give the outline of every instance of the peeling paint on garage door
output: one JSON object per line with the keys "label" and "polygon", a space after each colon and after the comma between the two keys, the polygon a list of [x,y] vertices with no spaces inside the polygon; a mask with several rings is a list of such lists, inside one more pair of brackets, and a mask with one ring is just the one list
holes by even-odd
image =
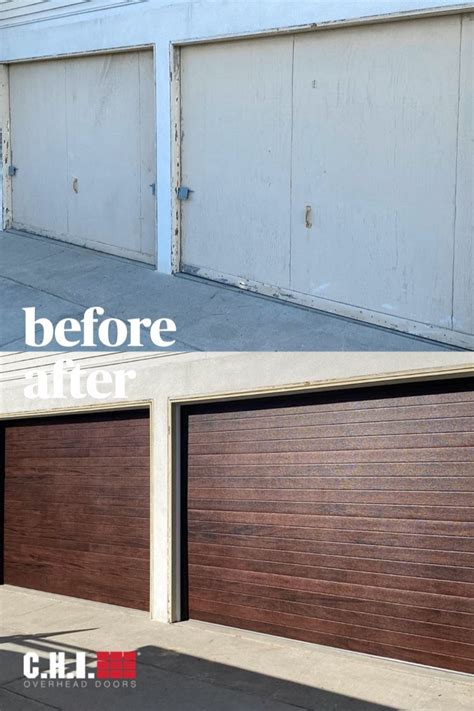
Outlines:
{"label": "peeling paint on garage door", "polygon": [[150,263],[155,262],[155,131],[153,55],[151,51],[142,51],[17,64],[10,67],[10,95],[12,159],[17,171],[12,180],[13,228],[47,236]]}
{"label": "peeling paint on garage door", "polygon": [[181,51],[182,156],[182,182],[193,191],[182,205],[181,270],[371,322],[465,346],[474,346],[472,306],[472,168],[473,164],[472,83],[473,20],[466,14],[302,33],[296,35],[183,47]]}

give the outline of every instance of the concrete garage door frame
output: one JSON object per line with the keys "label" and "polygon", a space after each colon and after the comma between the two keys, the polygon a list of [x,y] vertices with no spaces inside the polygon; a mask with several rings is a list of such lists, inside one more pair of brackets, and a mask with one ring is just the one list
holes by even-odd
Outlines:
{"label": "concrete garage door frame", "polygon": [[94,241],[74,241],[70,242],[56,235],[43,232],[37,232],[50,239],[70,243],[96,250],[155,267],[157,263],[158,241],[157,233],[158,227],[157,221],[156,178],[157,171],[156,160],[157,131],[156,108],[156,48],[154,44],[148,43],[128,46],[111,47],[104,49],[81,52],[70,52],[41,56],[27,57],[0,64],[0,122],[3,126],[2,142],[3,146],[3,164],[2,168],[3,190],[3,206],[1,220],[2,228],[7,231],[11,230],[20,237],[23,232],[14,228],[15,218],[13,211],[13,199],[12,194],[15,177],[9,171],[9,167],[14,165],[14,146],[12,146],[12,126],[10,88],[10,68],[19,65],[42,63],[59,60],[89,59],[119,55],[147,52],[151,52],[153,71],[153,85],[151,91],[153,98],[152,114],[153,118],[153,142],[151,153],[153,157],[154,171],[153,182],[150,186],[146,185],[146,190],[150,190],[153,197],[153,256],[138,256],[130,250],[104,244]]}
{"label": "concrete garage door frame", "polygon": [[[172,84],[171,88],[172,114],[172,193],[173,199],[172,220],[172,273],[184,272],[193,277],[215,280],[231,286],[263,295],[322,310],[430,339],[469,349],[474,349],[474,335],[469,331],[417,321],[404,317],[375,311],[349,304],[309,295],[253,280],[235,277],[215,272],[211,269],[187,267],[183,260],[183,214],[186,204],[178,196],[178,189],[182,184],[183,151],[182,140],[186,129],[182,124],[183,111],[181,77],[181,53],[184,48],[205,44],[230,43],[234,41],[297,35],[346,28],[353,28],[429,18],[441,18],[455,15],[468,17],[474,10],[474,4],[459,4],[444,8],[436,8],[429,10],[420,10],[368,17],[355,20],[334,21],[295,27],[284,27],[269,31],[236,35],[212,36],[197,40],[177,41],[171,44],[170,57]],[[469,290],[469,278],[461,275],[458,286],[454,285],[454,297],[459,304],[466,294]],[[465,260],[469,260],[469,245],[467,237],[463,234],[457,257],[462,253]],[[466,179],[466,186],[460,186],[459,193],[468,199],[465,188],[470,182]],[[463,307],[469,320],[469,305]]]}
{"label": "concrete garage door frame", "polygon": [[[270,402],[274,398],[282,400],[303,400],[309,395],[326,394],[337,391],[347,392],[384,386],[392,386],[396,397],[397,385],[440,384],[446,382],[448,386],[450,380],[465,381],[467,386],[474,383],[472,372],[444,372],[438,374],[422,375],[416,374],[390,378],[385,377],[357,379],[316,386],[267,389],[257,392],[194,397],[189,399],[182,398],[169,401],[169,420],[172,424],[172,460],[169,483],[172,506],[172,534],[170,538],[170,556],[172,563],[170,574],[171,606],[171,622],[188,619],[187,543],[186,530],[187,508],[187,447],[186,438],[183,434],[183,414],[189,406],[202,405],[206,406],[232,404],[245,406],[245,402]],[[402,663],[426,665],[419,662],[397,660]]]}
{"label": "concrete garage door frame", "polygon": [[[148,605],[147,614],[152,619],[153,603],[153,590],[154,570],[153,547],[154,507],[153,463],[154,459],[153,428],[153,410],[152,401],[144,400],[127,404],[91,407],[76,407],[50,411],[43,410],[25,414],[20,413],[12,416],[2,417],[0,421],[0,445],[4,452],[5,438],[5,433],[8,426],[23,422],[33,422],[39,420],[53,420],[57,419],[58,423],[68,418],[77,416],[84,417],[97,415],[124,414],[135,411],[147,411],[149,439],[149,532],[149,558]],[[2,510],[3,511],[5,491],[5,473],[2,461],[0,475],[0,491]],[[1,573],[3,577],[4,533],[3,513],[0,534],[0,545],[2,558]],[[0,584],[9,583],[2,578]]]}

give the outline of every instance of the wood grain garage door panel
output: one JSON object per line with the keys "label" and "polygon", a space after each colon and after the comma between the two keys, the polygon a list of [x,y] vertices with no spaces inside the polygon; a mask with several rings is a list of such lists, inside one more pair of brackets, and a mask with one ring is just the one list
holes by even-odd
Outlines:
{"label": "wood grain garage door panel", "polygon": [[4,566],[5,583],[142,609],[149,609],[149,420],[147,411],[128,412],[23,421],[5,425],[5,540]]}
{"label": "wood grain garage door panel", "polygon": [[360,389],[293,398],[190,407],[184,413],[184,433],[187,462],[186,548],[189,616],[193,618],[436,666],[474,673],[474,382],[466,380]]}

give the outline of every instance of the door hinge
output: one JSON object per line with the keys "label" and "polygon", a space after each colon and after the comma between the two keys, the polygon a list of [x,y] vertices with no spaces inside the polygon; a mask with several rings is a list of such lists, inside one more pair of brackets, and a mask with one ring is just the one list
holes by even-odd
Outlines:
{"label": "door hinge", "polygon": [[12,177],[16,174],[17,170],[17,167],[13,165],[9,165],[8,168],[8,176]]}

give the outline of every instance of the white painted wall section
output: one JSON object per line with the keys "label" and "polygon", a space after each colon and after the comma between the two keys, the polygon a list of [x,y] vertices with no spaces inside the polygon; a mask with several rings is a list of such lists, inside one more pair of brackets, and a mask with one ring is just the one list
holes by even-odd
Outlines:
{"label": "white painted wall section", "polygon": [[453,329],[468,333],[474,333],[474,14],[463,15],[460,63],[459,119],[458,132],[455,231],[453,290]]}
{"label": "white painted wall section", "polygon": [[8,173],[8,167],[10,163],[10,128],[9,105],[9,86],[8,67],[5,65],[0,65],[0,125],[1,135],[0,139],[2,144],[1,148],[2,162],[0,169],[0,231],[10,226],[11,216],[11,179]]}

